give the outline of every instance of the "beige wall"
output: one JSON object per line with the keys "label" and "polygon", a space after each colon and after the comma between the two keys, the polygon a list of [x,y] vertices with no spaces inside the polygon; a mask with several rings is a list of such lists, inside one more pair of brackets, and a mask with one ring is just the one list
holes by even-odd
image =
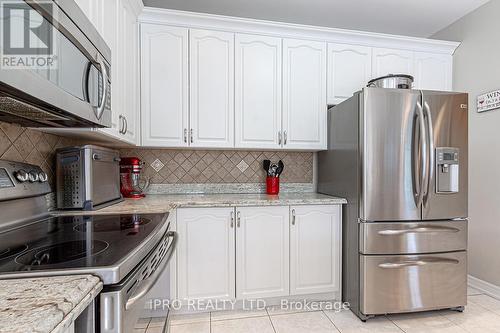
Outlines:
{"label": "beige wall", "polygon": [[469,274],[478,278],[494,284],[500,287],[500,109],[479,114],[476,110],[476,99],[478,95],[493,90],[500,89],[500,0],[493,0],[431,37],[439,39],[462,41],[454,56],[453,85],[455,91],[464,91],[469,93],[469,213],[470,220],[469,229]]}

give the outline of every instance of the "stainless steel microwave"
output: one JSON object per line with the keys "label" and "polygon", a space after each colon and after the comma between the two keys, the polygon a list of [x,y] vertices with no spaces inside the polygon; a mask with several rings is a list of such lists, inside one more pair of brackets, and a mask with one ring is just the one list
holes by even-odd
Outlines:
{"label": "stainless steel microwave", "polygon": [[110,127],[111,120],[111,51],[92,23],[73,0],[10,0],[0,2],[1,8],[2,40],[0,71],[0,120],[32,127]]}

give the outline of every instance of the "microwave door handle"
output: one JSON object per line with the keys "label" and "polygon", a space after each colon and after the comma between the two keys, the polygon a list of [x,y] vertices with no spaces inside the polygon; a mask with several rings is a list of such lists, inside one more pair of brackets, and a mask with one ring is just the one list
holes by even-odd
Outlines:
{"label": "microwave door handle", "polygon": [[83,93],[84,99],[85,101],[90,103],[89,89],[90,71],[92,66],[92,62],[89,61],[86,66],[85,69],[85,71],[82,82]]}
{"label": "microwave door handle", "polygon": [[[426,138],[425,123],[422,105],[417,101],[417,106],[416,115],[419,122],[419,140],[420,154],[416,154],[414,151],[414,155],[421,155],[416,158],[418,160],[420,165],[419,166],[420,173],[418,176],[418,184],[415,189],[414,192],[416,199],[415,203],[417,207],[421,207],[423,200],[424,193],[423,189],[424,185],[424,181],[427,176],[426,168],[427,164],[426,151]],[[417,177],[414,172],[413,177]]]}
{"label": "microwave door handle", "polygon": [[178,233],[174,231],[167,232],[167,237],[172,237],[173,239],[171,244],[160,267],[157,268],[153,274],[141,282],[141,283],[136,291],[134,291],[132,295],[130,295],[125,304],[125,310],[131,309],[134,305],[137,302],[149,292],[153,287],[156,283],[163,272],[166,268],[175,250],[177,244],[178,238]]}
{"label": "microwave door handle", "polygon": [[101,100],[96,109],[95,110],[95,114],[98,120],[99,119],[100,119],[104,111],[106,106],[106,102],[108,94],[108,84],[107,86],[108,79],[108,75],[106,67],[103,61],[102,60],[98,62],[101,70],[102,82],[102,95]]}
{"label": "microwave door handle", "polygon": [[423,106],[424,114],[426,121],[427,132],[427,136],[428,144],[427,142],[428,154],[428,166],[427,170],[428,175],[427,179],[426,186],[424,193],[424,200],[423,202],[425,206],[428,201],[429,196],[431,189],[431,181],[435,178],[434,174],[435,170],[434,164],[435,162],[435,157],[434,138],[432,117],[430,108],[429,104],[425,101],[423,101]]}

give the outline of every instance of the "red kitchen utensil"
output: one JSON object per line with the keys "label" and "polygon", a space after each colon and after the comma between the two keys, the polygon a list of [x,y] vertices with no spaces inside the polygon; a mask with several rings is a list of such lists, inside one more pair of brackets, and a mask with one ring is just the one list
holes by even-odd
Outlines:
{"label": "red kitchen utensil", "polygon": [[279,193],[279,177],[272,177],[268,176],[267,178],[266,176],[266,193],[270,195],[275,195]]}

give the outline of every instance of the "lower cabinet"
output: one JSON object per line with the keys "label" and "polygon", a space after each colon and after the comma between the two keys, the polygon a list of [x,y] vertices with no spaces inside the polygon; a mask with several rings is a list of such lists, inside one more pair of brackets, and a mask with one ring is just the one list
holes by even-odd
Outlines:
{"label": "lower cabinet", "polygon": [[277,206],[218,208],[181,208],[177,210],[177,229],[179,233],[179,244],[176,252],[177,260],[177,295],[179,299],[251,299],[323,293],[339,293],[341,258],[340,205],[305,205],[303,206]]}
{"label": "lower cabinet", "polygon": [[290,294],[295,295],[320,293],[325,292],[340,291],[341,234],[340,211],[340,205],[320,205],[316,206],[290,206],[291,214],[290,243]]}
{"label": "lower cabinet", "polygon": [[276,207],[253,207],[237,208],[236,249],[236,297],[240,299],[284,296],[289,295],[289,206],[278,206]]}
{"label": "lower cabinet", "polygon": [[234,299],[235,295],[235,244],[234,221],[234,208],[188,208],[177,210],[177,230],[179,234],[179,241],[177,249],[177,286],[179,299]]}

